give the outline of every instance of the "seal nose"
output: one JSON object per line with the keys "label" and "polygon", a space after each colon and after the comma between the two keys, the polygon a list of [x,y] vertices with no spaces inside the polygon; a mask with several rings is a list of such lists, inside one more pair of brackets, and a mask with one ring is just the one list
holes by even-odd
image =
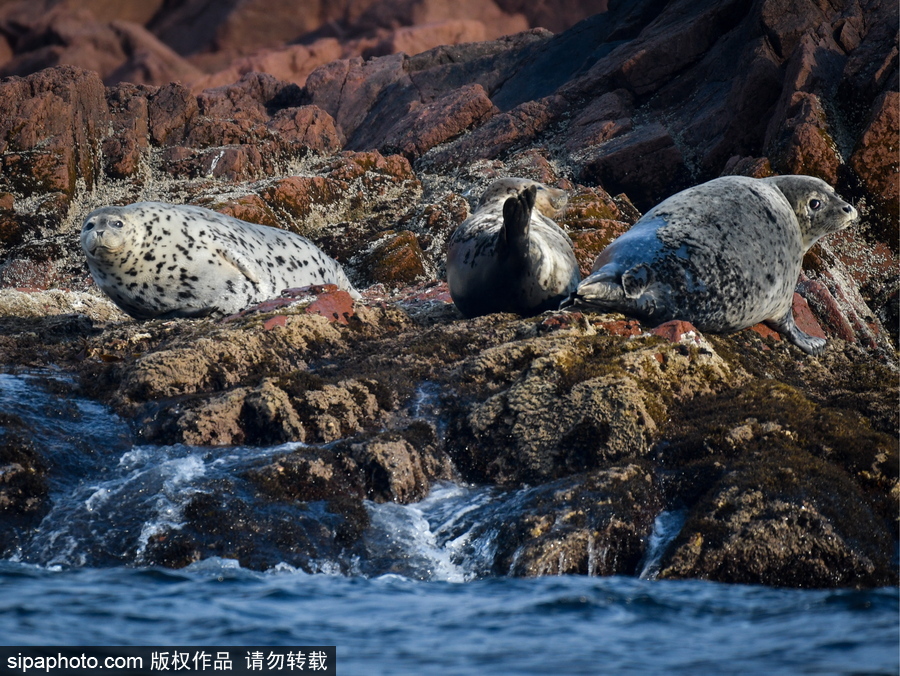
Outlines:
{"label": "seal nose", "polygon": [[857,210],[853,206],[848,204],[843,207],[842,210],[853,218],[855,219],[857,216]]}

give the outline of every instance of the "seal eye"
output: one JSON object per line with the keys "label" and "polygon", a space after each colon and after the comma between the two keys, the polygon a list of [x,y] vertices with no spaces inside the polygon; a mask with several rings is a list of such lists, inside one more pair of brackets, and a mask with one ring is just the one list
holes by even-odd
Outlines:
{"label": "seal eye", "polygon": [[115,220],[110,223],[111,227],[118,229],[120,229],[124,227],[124,223],[120,220]]}
{"label": "seal eye", "polygon": [[822,204],[820,200],[814,198],[809,201],[809,206],[811,209],[815,211],[821,208]]}
{"label": "seal eye", "polygon": [[94,228],[95,224],[93,221],[89,221],[89,222],[85,224],[83,229],[85,232],[88,231],[92,230]]}

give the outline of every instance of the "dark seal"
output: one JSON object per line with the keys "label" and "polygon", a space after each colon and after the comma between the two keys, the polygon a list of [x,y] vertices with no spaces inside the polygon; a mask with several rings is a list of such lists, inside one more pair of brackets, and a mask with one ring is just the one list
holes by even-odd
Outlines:
{"label": "dark seal", "polygon": [[121,207],[109,206],[93,210],[83,221],[81,242],[92,275],[97,284],[123,311],[138,319],[186,317],[233,314],[252,304],[278,295],[284,289],[320,284],[334,283],[359,298],[339,264],[305,238],[281,229],[249,223],[201,207],[151,202],[143,202]]}
{"label": "dark seal", "polygon": [[823,352],[825,340],[808,335],[796,327],[792,313],[792,300],[804,253],[822,236],[841,230],[857,219],[856,209],[836,195],[828,183],[813,177],[791,175],[759,179],[735,176],[722,177],[680,192],[651,209],[628,231],[611,243],[596,259],[590,275],[582,281],[566,306],[625,313],[654,324],[676,319],[689,321],[702,331],[729,334],[763,321],[810,355]]}
{"label": "dark seal", "polygon": [[481,199],[474,213],[461,224],[451,236],[447,261],[447,278],[451,297],[458,308],[467,318],[497,312],[512,312],[529,315],[555,308],[574,291],[580,276],[571,241],[564,231],[551,219],[566,203],[564,192],[527,179],[505,178],[492,183]]}

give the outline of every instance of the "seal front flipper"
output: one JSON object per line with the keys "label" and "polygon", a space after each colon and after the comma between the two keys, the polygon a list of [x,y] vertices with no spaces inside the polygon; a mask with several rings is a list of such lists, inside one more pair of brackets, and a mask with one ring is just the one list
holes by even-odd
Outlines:
{"label": "seal front flipper", "polygon": [[499,237],[499,244],[501,248],[505,246],[509,255],[516,259],[523,259],[527,253],[529,241],[529,229],[531,218],[531,212],[535,205],[537,188],[534,184],[516,195],[509,197],[503,204],[503,223]]}
{"label": "seal front flipper", "polygon": [[795,323],[791,308],[788,308],[786,313],[782,318],[771,320],[767,320],[763,323],[783,335],[792,343],[808,354],[815,356],[819,355],[824,351],[827,341],[824,339],[809,335],[798,328]]}
{"label": "seal front flipper", "polygon": [[260,285],[260,280],[259,276],[253,268],[252,263],[237,252],[229,249],[221,249],[217,251],[220,256],[240,271],[253,285]]}

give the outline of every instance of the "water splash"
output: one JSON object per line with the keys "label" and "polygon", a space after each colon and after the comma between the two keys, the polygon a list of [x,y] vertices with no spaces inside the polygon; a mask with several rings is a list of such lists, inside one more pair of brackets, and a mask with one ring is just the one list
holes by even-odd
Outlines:
{"label": "water splash", "polygon": [[656,517],[644,559],[640,569],[639,578],[651,580],[656,578],[660,571],[660,563],[669,546],[682,530],[687,517],[687,510],[672,510],[662,512]]}

